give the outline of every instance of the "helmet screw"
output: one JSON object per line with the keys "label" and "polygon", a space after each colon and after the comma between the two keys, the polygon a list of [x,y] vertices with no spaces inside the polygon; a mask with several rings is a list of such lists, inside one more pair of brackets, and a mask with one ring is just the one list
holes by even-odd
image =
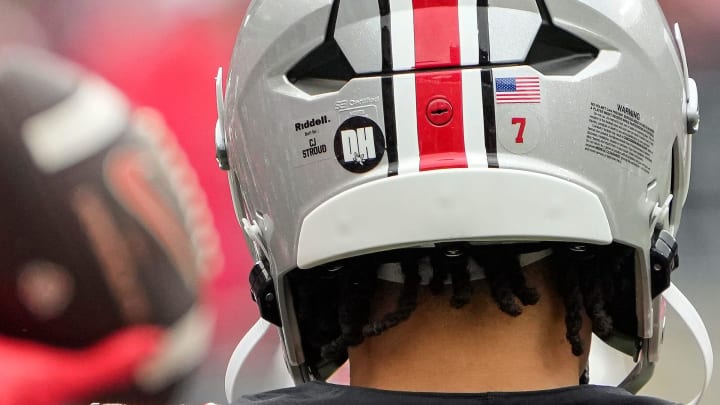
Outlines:
{"label": "helmet screw", "polygon": [[275,299],[275,297],[273,293],[268,293],[265,297],[265,301],[269,303],[274,301]]}
{"label": "helmet screw", "polygon": [[445,250],[444,254],[446,255],[444,256],[451,258],[458,257],[462,255],[462,251],[459,249],[455,248],[451,248],[446,250]]}
{"label": "helmet screw", "polygon": [[339,271],[343,269],[343,266],[341,265],[336,265],[331,267],[326,271],[333,273]]}
{"label": "helmet screw", "polygon": [[437,97],[429,102],[426,111],[426,115],[429,121],[434,125],[440,127],[444,126],[450,123],[453,117],[454,113],[452,104],[445,98],[441,97]]}

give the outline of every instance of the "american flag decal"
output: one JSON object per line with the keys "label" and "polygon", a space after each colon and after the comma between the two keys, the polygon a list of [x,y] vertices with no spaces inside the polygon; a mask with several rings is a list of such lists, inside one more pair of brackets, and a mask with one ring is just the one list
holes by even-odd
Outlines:
{"label": "american flag decal", "polygon": [[509,78],[496,78],[496,99],[498,104],[536,104],[541,102],[541,89],[539,77],[513,77]]}

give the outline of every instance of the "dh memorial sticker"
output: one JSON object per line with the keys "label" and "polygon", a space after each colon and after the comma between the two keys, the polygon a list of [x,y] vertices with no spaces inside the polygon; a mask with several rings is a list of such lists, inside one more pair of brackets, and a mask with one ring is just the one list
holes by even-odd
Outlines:
{"label": "dh memorial sticker", "polygon": [[334,145],[335,155],[338,161],[345,169],[354,173],[365,173],[377,167],[384,157],[385,151],[385,139],[381,129],[375,121],[363,116],[355,116],[346,120],[338,129],[335,136]]}

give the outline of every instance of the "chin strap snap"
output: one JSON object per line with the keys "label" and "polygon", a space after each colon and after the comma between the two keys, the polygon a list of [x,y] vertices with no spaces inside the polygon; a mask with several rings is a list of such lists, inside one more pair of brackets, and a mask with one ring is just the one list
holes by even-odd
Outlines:
{"label": "chin strap snap", "polygon": [[267,263],[260,261],[254,265],[250,273],[249,280],[251,291],[251,298],[258,306],[261,317],[271,323],[278,326],[282,326],[276,291],[272,278],[267,268]]}
{"label": "chin strap snap", "polygon": [[242,396],[294,386],[295,384],[285,362],[279,330],[264,319],[260,319],[246,334],[240,342],[231,356],[225,378],[225,388],[226,396],[229,402],[234,402]]}
{"label": "chin strap snap", "polygon": [[651,270],[651,278],[652,298],[655,298],[671,286],[671,274],[677,267],[679,263],[678,244],[674,236],[669,232],[665,230],[657,230],[653,238],[650,252]]}
{"label": "chin strap snap", "polygon": [[265,217],[258,217],[258,220],[262,226],[256,221],[251,221],[246,218],[242,218],[241,222],[247,238],[252,244],[255,256],[258,260],[250,271],[249,282],[251,290],[251,297],[258,306],[261,317],[275,325],[282,326],[278,299],[273,279],[269,270],[270,267],[268,259],[270,257],[265,240],[265,235],[269,228],[269,219]]}

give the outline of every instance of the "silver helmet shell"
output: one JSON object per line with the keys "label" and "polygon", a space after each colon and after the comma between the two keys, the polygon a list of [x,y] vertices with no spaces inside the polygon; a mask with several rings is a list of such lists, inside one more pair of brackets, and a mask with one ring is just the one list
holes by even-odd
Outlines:
{"label": "silver helmet shell", "polygon": [[656,1],[587,0],[439,1],[387,0],[383,1],[305,0],[290,7],[278,1],[256,0],[251,5],[236,43],[216,140],[226,154],[237,212],[258,263],[266,260],[277,294],[287,361],[297,381],[309,379],[286,275],[294,269],[307,269],[362,254],[450,241],[485,243],[555,241],[603,245],[617,243],[636,248],[635,270],[637,331],[631,332],[646,364],[656,360],[662,322],[661,298],[652,299],[650,255],[654,235],[661,229],[675,235],[689,184],[691,134],[697,130],[697,91],[688,75],[682,48]]}

